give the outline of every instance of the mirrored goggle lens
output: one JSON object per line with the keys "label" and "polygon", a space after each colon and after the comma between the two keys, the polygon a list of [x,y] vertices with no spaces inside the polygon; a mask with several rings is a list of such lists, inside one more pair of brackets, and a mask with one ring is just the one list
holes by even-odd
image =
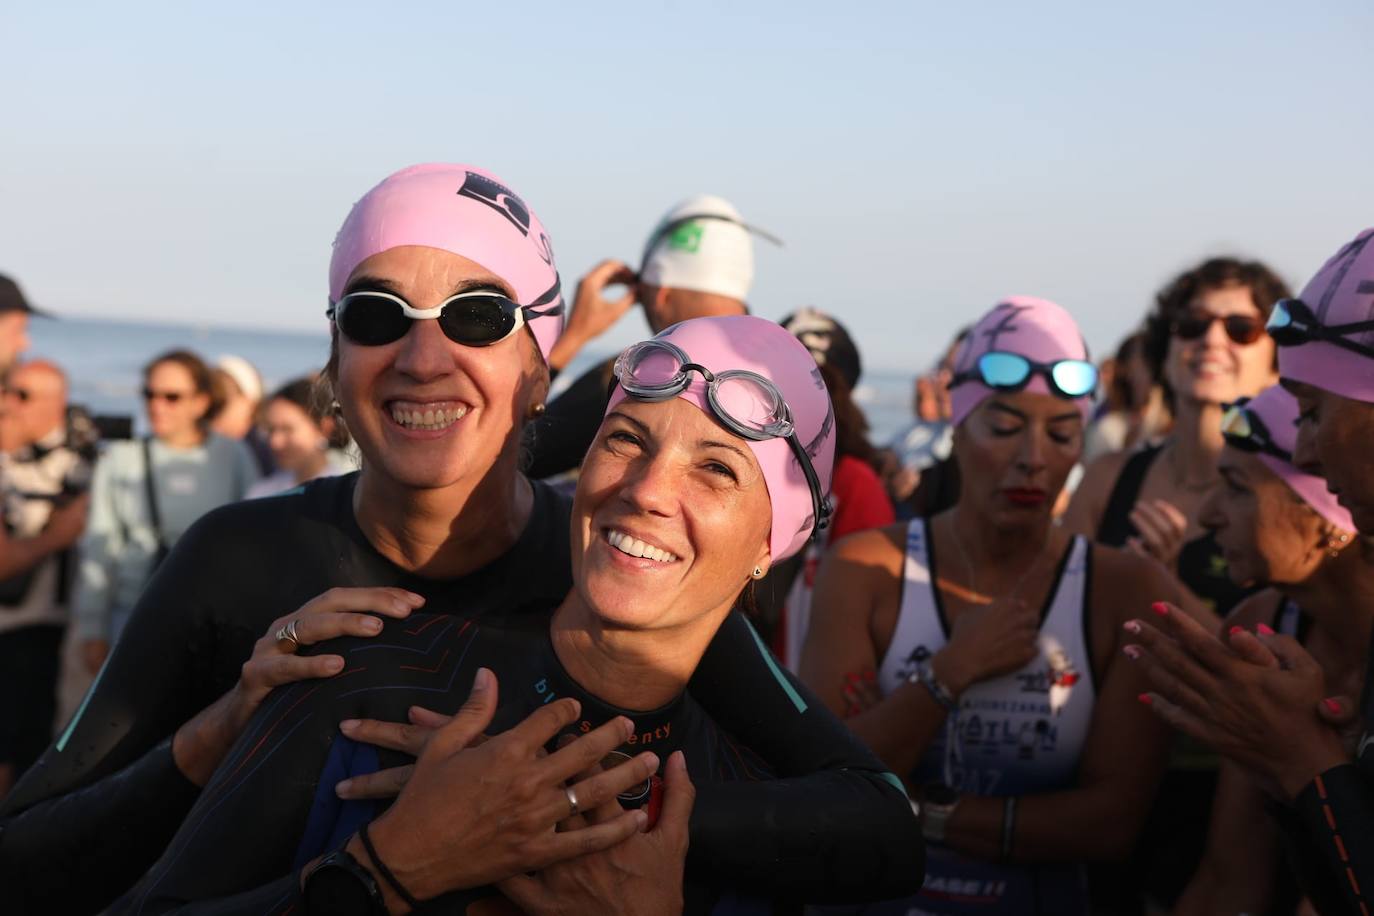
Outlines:
{"label": "mirrored goggle lens", "polygon": [[446,336],[458,343],[470,346],[485,346],[493,344],[507,337],[514,328],[516,321],[513,305],[503,298],[495,296],[469,296],[446,303],[438,321]]}
{"label": "mirrored goggle lens", "polygon": [[1052,378],[1061,392],[1069,397],[1080,397],[1090,394],[1096,389],[1098,376],[1096,367],[1086,361],[1074,360],[1065,360],[1055,363],[1051,369]]}
{"label": "mirrored goggle lens", "polygon": [[1253,429],[1247,411],[1240,407],[1234,406],[1227,410],[1222,419],[1222,431],[1225,436],[1236,439],[1247,440],[1253,435]]}
{"label": "mirrored goggle lens", "polygon": [[784,403],[775,388],[765,380],[752,374],[726,372],[716,378],[715,399],[718,409],[739,427],[771,438],[790,434],[791,428]]}
{"label": "mirrored goggle lens", "polygon": [[1266,326],[1269,331],[1281,330],[1291,326],[1293,318],[1286,300],[1281,300],[1273,307]]}
{"label": "mirrored goggle lens", "polygon": [[978,364],[979,372],[985,384],[995,388],[1014,388],[1024,385],[1031,373],[1031,366],[1028,360],[1016,354],[996,352],[990,352],[980,357]]}
{"label": "mirrored goggle lens", "polygon": [[336,323],[343,334],[356,343],[372,346],[387,344],[402,338],[410,330],[411,320],[405,314],[400,303],[383,297],[357,294],[345,297],[338,305],[336,311]]}

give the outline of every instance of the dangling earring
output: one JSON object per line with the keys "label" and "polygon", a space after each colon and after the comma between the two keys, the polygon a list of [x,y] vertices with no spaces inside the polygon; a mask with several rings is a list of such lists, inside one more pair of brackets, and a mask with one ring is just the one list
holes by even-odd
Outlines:
{"label": "dangling earring", "polygon": [[765,574],[765,570],[760,566],[756,566],[752,572],[752,576],[755,580],[759,580],[763,578]]}
{"label": "dangling earring", "polygon": [[541,402],[531,406],[529,410],[529,418],[537,418],[545,414],[546,410],[546,405]]}
{"label": "dangling earring", "polygon": [[329,408],[332,413],[336,415],[341,414],[342,410],[340,402],[336,399],[332,400]]}
{"label": "dangling earring", "polygon": [[1351,536],[1347,533],[1342,533],[1337,537],[1333,535],[1328,537],[1327,544],[1327,548],[1328,556],[1332,559],[1336,559],[1349,541]]}

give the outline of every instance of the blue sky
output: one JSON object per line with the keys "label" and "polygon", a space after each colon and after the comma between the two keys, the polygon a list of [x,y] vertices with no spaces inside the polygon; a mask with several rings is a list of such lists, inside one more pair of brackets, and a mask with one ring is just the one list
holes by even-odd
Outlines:
{"label": "blue sky", "polygon": [[[1233,251],[1267,260],[1298,285],[1341,243],[1374,220],[1374,125],[1367,90],[1374,7],[1354,0],[1263,10],[1256,3],[1157,3],[1116,10],[1109,4],[739,3],[677,1],[597,4],[217,4],[10,4],[0,14],[5,137],[0,146],[0,270],[18,278],[34,299],[63,313],[322,330],[329,241],[352,201],[390,170],[421,160],[469,161],[497,171],[530,202],[550,229],[567,285],[604,255],[632,259],[661,211],[690,193],[718,192],[788,245],[759,247],[754,310],[774,319],[804,303],[830,309],[849,325],[870,364],[903,370],[924,366],[955,329],[1009,292],[1049,296],[1075,312],[1096,352],[1110,347],[1136,322],[1163,280],[1204,255]],[[646,327],[634,316],[605,345],[635,340]]]}

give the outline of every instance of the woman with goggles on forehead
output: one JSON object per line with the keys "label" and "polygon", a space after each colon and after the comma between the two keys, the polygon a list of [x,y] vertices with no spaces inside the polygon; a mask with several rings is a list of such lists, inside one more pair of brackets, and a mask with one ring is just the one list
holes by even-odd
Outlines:
{"label": "woman with goggles on forehead", "polygon": [[1052,506],[1082,450],[1083,430],[1097,379],[1077,325],[1064,309],[1045,300],[1016,296],[991,309],[974,328],[959,355],[950,388],[954,426],[953,450],[963,478],[956,506],[929,519],[853,535],[836,544],[817,577],[811,626],[802,657],[801,676],[920,795],[928,849],[926,885],[918,896],[867,910],[874,913],[1088,913],[1083,862],[1125,857],[1146,814],[1163,761],[1164,731],[1134,701],[1144,682],[1116,659],[1121,622],[1171,585],[1153,563],[1068,533],[1051,521]]}
{"label": "woman with goggles on forehead", "polygon": [[[1222,626],[1229,633],[1283,634],[1299,641],[1322,667],[1329,695],[1356,695],[1364,679],[1365,653],[1374,620],[1374,570],[1353,542],[1354,523],[1321,478],[1302,471],[1292,462],[1299,414],[1295,398],[1276,385],[1229,408],[1222,421],[1226,444],[1218,461],[1221,480],[1204,502],[1199,517],[1226,553],[1229,573],[1239,586],[1266,588],[1239,604]],[[1196,875],[1178,901],[1174,914],[1208,914],[1224,912],[1276,912],[1282,903],[1291,910],[1293,883],[1280,859],[1277,830],[1265,809],[1268,789],[1232,762],[1222,764],[1206,852]]]}
{"label": "woman with goggles on forehead", "polygon": [[[375,637],[384,618],[405,619],[418,609],[465,620],[548,612],[570,589],[567,500],[519,472],[524,424],[540,413],[548,388],[547,356],[562,327],[558,275],[549,238],[534,212],[494,175],[469,166],[433,164],[404,169],[373,188],[354,205],[335,240],[330,268],[331,352],[325,375],[364,460],[359,473],[314,481],[291,494],[220,509],[190,528],[144,591],[121,640],[74,720],[5,801],[0,872],[17,898],[36,909],[97,912],[154,863],[233,742],[272,688],[295,681],[348,676],[343,656],[309,647],[337,636]],[[799,715],[792,698],[803,695],[777,672],[742,617],[731,614],[706,652],[691,693],[727,730],[743,735],[771,767],[798,778],[817,797],[838,791],[859,818],[880,819],[898,793],[881,778],[881,766],[834,720],[808,717],[806,732],[771,727]],[[458,810],[447,820],[462,832],[439,862],[500,865],[511,873],[615,843],[607,831],[552,833],[557,819],[546,809],[520,821],[521,799],[551,788],[551,772],[534,773],[532,748],[522,769],[504,761],[515,782],[483,799],[511,828],[499,844],[470,825],[479,812]],[[870,872],[830,875],[807,859],[780,857],[777,880],[795,882],[799,893],[871,881]],[[694,835],[693,851],[720,861],[723,873],[754,868],[753,854],[768,843],[738,844],[738,836]],[[739,803],[703,786],[696,810],[739,810]],[[605,729],[575,742],[602,754],[620,741]],[[883,860],[882,837],[866,835],[854,841],[876,861]],[[506,853],[542,836],[539,861]],[[404,721],[405,706],[375,710]]]}
{"label": "woman with goggles on forehead", "polygon": [[[1363,913],[1374,909],[1374,743],[1369,732],[1374,716],[1374,693],[1366,682],[1358,704],[1348,695],[1333,695],[1332,669],[1316,650],[1284,634],[1243,630],[1218,638],[1172,608],[1162,607],[1162,612],[1137,622],[1138,659],[1152,680],[1151,708],[1174,727],[1207,743],[1250,776],[1271,797],[1270,809],[1286,836],[1305,890],[1320,913]],[[1342,247],[1309,282],[1298,299],[1279,303],[1270,319],[1283,386],[1297,397],[1299,418],[1293,461],[1306,472],[1321,475],[1365,542],[1342,553],[1341,565],[1356,563],[1343,555],[1368,550],[1367,538],[1374,535],[1374,474],[1370,473],[1370,455],[1374,453],[1374,336],[1368,324],[1374,301],[1374,232],[1371,228]],[[1331,635],[1346,633],[1352,642],[1332,649],[1342,669],[1352,669],[1351,652],[1368,645],[1370,595],[1359,587],[1332,600],[1344,604],[1344,620],[1332,620]],[[1353,742],[1348,733],[1352,717],[1363,733]]]}
{"label": "woman with goggles on forehead", "polygon": [[[748,316],[690,320],[622,353],[605,418],[583,465],[571,513],[573,591],[553,608],[513,617],[489,616],[449,629],[428,611],[389,625],[378,640],[339,640],[321,649],[341,653],[354,675],[285,689],[268,700],[218,772],[165,856],[126,901],[128,912],[258,912],[264,904],[283,905],[302,883],[304,909],[316,913],[337,891],[338,845],[370,874],[388,913],[402,913],[425,902],[445,912],[481,912],[496,890],[477,886],[494,880],[518,904],[533,911],[606,912],[649,900],[651,913],[681,909],[690,773],[700,790],[726,789],[735,807],[693,813],[693,854],[686,871],[686,911],[711,912],[731,888],[737,913],[741,897],[800,893],[778,877],[789,859],[832,874],[857,870],[873,876],[904,863],[919,872],[919,828],[902,793],[888,785],[886,809],[811,787],[785,779],[757,789],[738,783],[778,776],[748,748],[761,731],[805,733],[829,715],[798,694],[786,717],[728,737],[684,690],[721,622],[770,563],[802,548],[825,511],[835,446],[829,399],[806,349],[777,324]],[[551,697],[581,705],[577,717],[539,734],[568,785],[550,787],[539,803],[552,808],[565,830],[608,831],[629,818],[624,809],[653,808],[663,762],[662,823],[637,833],[605,858],[639,879],[619,877],[614,900],[588,901],[582,888],[596,863],[553,864],[533,879],[456,863],[443,871],[428,864],[454,830],[445,822],[488,790],[497,773],[479,777],[454,766],[454,752],[472,736],[479,705],[495,734],[525,736],[536,716],[549,717]],[[389,777],[360,759],[367,737],[419,756],[394,805],[380,816],[366,803],[338,804],[334,779],[375,786]],[[420,737],[373,720],[350,724],[340,736],[336,723],[421,702],[452,713],[475,674],[479,694],[455,719]],[[625,762],[606,773],[555,733],[607,732],[620,740],[606,751]],[[853,855],[850,838],[872,830],[885,835],[884,864]],[[741,872],[709,848],[713,833],[749,852],[753,868]],[[281,799],[279,786],[316,783],[316,798]],[[854,896],[879,898],[893,889],[881,878]],[[262,741],[272,742],[272,755],[248,771]],[[468,825],[501,844],[499,824]],[[322,855],[298,874],[290,863]]]}

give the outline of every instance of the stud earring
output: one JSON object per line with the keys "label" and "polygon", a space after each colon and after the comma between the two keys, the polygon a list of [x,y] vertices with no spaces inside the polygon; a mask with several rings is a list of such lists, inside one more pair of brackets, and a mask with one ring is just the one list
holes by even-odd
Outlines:
{"label": "stud earring", "polygon": [[756,566],[753,571],[752,576],[755,580],[761,579],[765,574],[765,570],[760,566]]}
{"label": "stud earring", "polygon": [[1337,537],[1333,535],[1328,538],[1327,542],[1328,556],[1332,559],[1336,559],[1349,541],[1351,536],[1347,533],[1342,533]]}
{"label": "stud earring", "polygon": [[545,414],[546,410],[546,406],[543,402],[532,405],[530,408],[529,413],[530,418],[537,418]]}

